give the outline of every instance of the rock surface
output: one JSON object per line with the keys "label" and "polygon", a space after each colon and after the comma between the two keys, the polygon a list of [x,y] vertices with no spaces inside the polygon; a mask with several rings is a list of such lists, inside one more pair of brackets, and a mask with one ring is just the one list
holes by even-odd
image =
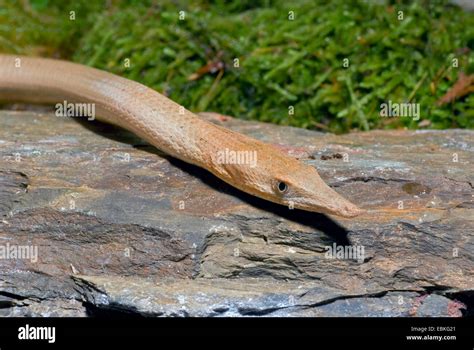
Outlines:
{"label": "rock surface", "polygon": [[[431,131],[376,131],[338,136],[293,128],[242,121],[214,114],[202,115],[213,122],[273,144],[289,154],[317,167],[323,179],[344,196],[369,211],[356,219],[345,219],[288,209],[243,194],[202,170],[165,156],[130,133],[104,124],[54,117],[50,110],[0,111],[0,315],[71,316],[130,314],[157,316],[455,316],[474,314],[474,132],[465,130]],[[329,248],[347,253],[328,257]]]}

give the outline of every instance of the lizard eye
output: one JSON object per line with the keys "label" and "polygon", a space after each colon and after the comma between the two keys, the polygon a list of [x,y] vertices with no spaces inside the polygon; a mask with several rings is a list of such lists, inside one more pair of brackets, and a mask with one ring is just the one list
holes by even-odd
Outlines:
{"label": "lizard eye", "polygon": [[288,188],[288,186],[285,182],[281,181],[280,180],[277,184],[277,188],[280,193],[283,193],[287,192]]}

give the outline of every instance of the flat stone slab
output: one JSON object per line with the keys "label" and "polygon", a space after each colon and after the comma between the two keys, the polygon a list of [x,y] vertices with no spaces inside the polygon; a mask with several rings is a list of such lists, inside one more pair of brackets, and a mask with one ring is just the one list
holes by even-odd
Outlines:
{"label": "flat stone slab", "polygon": [[[56,117],[49,109],[37,109],[30,111],[0,111],[0,315],[93,315],[112,312],[159,316],[457,316],[472,314],[474,306],[474,214],[474,132],[467,130],[426,131],[378,131],[354,133],[340,136],[293,128],[239,120],[211,113],[203,114],[203,118],[272,144],[291,155],[316,167],[325,181],[349,200],[368,210],[362,217],[347,219],[294,210],[258,199],[234,189],[203,170],[166,156],[127,131],[104,124]],[[13,256],[23,247],[31,256]]]}

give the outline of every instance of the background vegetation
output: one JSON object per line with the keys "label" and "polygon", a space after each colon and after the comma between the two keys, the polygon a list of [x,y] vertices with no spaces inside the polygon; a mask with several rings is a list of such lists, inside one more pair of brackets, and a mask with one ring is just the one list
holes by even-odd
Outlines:
{"label": "background vegetation", "polygon": [[[161,92],[193,111],[214,111],[243,118],[338,132],[346,132],[354,129],[393,128],[449,128],[453,127],[472,128],[474,124],[474,96],[470,74],[474,74],[474,15],[444,1],[317,1],[313,0],[287,1],[254,0],[234,1],[215,0],[185,1],[96,1],[80,0],[60,1],[44,0],[0,1],[0,52],[59,57],[104,69],[143,83]],[[421,119],[380,117],[380,104],[388,101],[421,103]],[[347,57],[350,66],[342,67]],[[184,11],[184,20],[180,20],[180,11]],[[452,67],[455,57],[459,67]],[[290,10],[294,15],[294,20],[289,19]],[[439,100],[449,92],[448,99]],[[74,10],[75,20],[69,18]],[[403,20],[398,18],[403,10]]]}

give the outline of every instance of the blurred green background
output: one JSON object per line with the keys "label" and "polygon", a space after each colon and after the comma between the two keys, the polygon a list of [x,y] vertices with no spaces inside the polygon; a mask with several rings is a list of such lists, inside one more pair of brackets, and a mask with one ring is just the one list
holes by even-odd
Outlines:
{"label": "blurred green background", "polygon": [[[222,0],[178,1],[99,1],[77,0],[71,1],[33,0],[14,1],[0,0],[0,52],[62,58],[107,70],[140,82],[164,94],[193,111],[213,111],[238,117],[339,133],[356,129],[365,130],[379,128],[472,128],[474,124],[474,100],[472,75],[474,71],[474,14],[444,1],[280,1],[260,0],[226,1]],[[380,104],[388,101],[420,103],[420,120],[407,117],[380,117]],[[440,104],[440,99],[448,93],[452,101]]]}

